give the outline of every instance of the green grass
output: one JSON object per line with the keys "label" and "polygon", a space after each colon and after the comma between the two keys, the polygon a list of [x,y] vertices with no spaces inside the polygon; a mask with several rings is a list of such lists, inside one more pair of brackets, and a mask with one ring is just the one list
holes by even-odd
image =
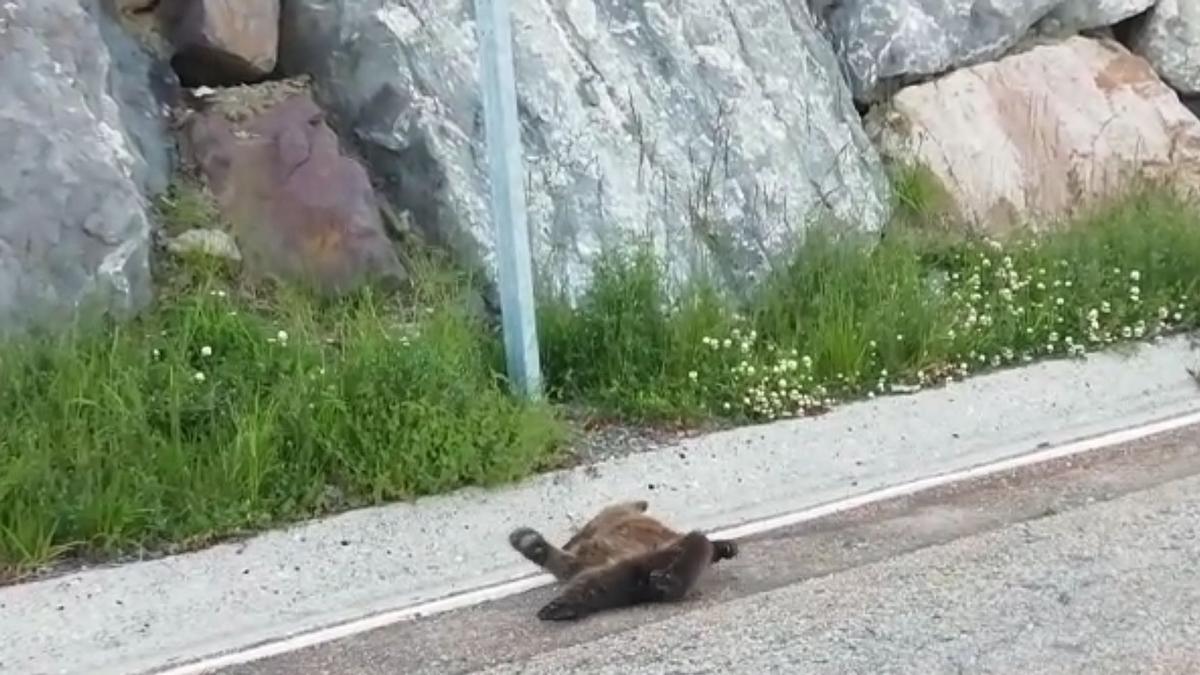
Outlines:
{"label": "green grass", "polygon": [[[548,383],[561,399],[585,402],[610,414],[644,420],[697,420],[716,416],[734,421],[769,420],[821,410],[844,400],[936,384],[977,372],[1036,359],[1073,356],[1120,342],[1149,338],[1197,325],[1200,290],[1200,210],[1170,192],[1146,190],[1036,238],[1018,237],[1004,243],[897,224],[878,245],[814,229],[790,263],[768,278],[752,296],[734,307],[703,286],[672,294],[655,260],[641,253],[608,255],[595,270],[596,283],[573,311],[562,299],[545,299],[540,324]],[[929,201],[912,199],[917,209]]]}
{"label": "green grass", "polygon": [[[330,304],[277,289],[246,289],[222,263],[156,261],[163,301],[139,319],[121,324],[87,324],[62,334],[10,342],[0,352],[0,577],[11,578],[62,557],[108,558],[145,549],[169,550],[344,508],[518,479],[557,463],[566,429],[553,404],[566,404],[633,422],[759,421],[806,414],[851,399],[925,386],[1035,359],[1080,356],[1088,351],[1194,327],[1200,322],[1200,210],[1166,193],[1146,191],[1045,235],[999,243],[921,225],[933,190],[914,174],[900,181],[906,211],[879,243],[814,229],[792,259],[738,303],[701,281],[672,289],[660,264],[642,249],[604,255],[595,266],[593,283],[577,305],[544,295],[539,312],[542,359],[552,404],[522,404],[509,395],[499,374],[503,353],[497,336],[470,313],[465,284],[427,270],[416,272],[420,285],[396,298],[364,293]],[[165,221],[184,226],[202,225],[212,217],[201,199],[178,192],[166,203]]]}
{"label": "green grass", "polygon": [[0,352],[0,518],[0,576],[17,574],[64,555],[105,557],[144,548],[202,544],[216,537],[352,506],[446,491],[467,484],[487,485],[522,477],[551,463],[563,429],[547,406],[523,405],[508,396],[492,367],[492,337],[465,312],[463,298],[449,294],[409,311],[367,293],[339,305],[324,306],[300,297],[246,295],[217,273],[201,273],[158,309],[132,323],[80,329],[58,337],[17,343]]}

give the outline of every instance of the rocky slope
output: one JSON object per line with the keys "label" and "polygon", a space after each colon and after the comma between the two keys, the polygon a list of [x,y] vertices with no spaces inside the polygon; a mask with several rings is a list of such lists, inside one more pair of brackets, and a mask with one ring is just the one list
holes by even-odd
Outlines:
{"label": "rocky slope", "polygon": [[[892,215],[887,164],[926,166],[950,192],[958,216],[983,228],[998,229],[1075,211],[1142,175],[1200,184],[1200,123],[1193,112],[1200,81],[1200,8],[1182,0],[815,0],[694,0],[667,2],[513,0],[514,46],[532,242],[539,276],[573,293],[586,286],[590,264],[603,249],[649,236],[661,258],[682,278],[702,268],[734,288],[752,281],[816,220],[832,220],[848,230],[876,233]],[[397,227],[452,252],[461,264],[494,273],[494,241],[489,212],[472,2],[418,0],[42,0],[0,7],[0,144],[9,149],[0,174],[0,329],[12,330],[86,306],[126,313],[144,307],[154,295],[147,261],[194,244],[234,257],[249,270],[340,292],[366,282],[404,280]],[[181,174],[206,185],[231,231],[174,233],[167,246],[156,248],[154,199]]]}

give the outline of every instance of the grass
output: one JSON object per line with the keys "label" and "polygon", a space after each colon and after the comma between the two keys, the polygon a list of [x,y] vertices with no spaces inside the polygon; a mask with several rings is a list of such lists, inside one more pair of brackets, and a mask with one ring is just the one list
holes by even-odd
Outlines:
{"label": "grass", "polygon": [[751,297],[735,305],[705,286],[672,290],[655,258],[640,252],[607,254],[595,269],[596,282],[573,310],[561,297],[544,300],[540,321],[548,383],[561,400],[585,401],[608,414],[646,421],[686,421],[717,417],[739,422],[777,419],[819,411],[845,400],[934,385],[982,371],[1043,358],[1078,356],[1116,343],[1153,337],[1197,326],[1200,303],[1200,210],[1176,195],[1148,189],[1036,238],[1018,237],[1004,243],[915,227],[896,226],[878,245],[814,229],[790,263],[769,277]]}
{"label": "grass", "polygon": [[[109,558],[147,549],[168,550],[202,545],[221,537],[355,506],[514,480],[557,463],[565,427],[554,405],[522,404],[505,393],[498,337],[469,312],[464,284],[425,271],[416,290],[397,298],[364,292],[342,303],[325,303],[279,289],[247,289],[223,266],[193,262],[159,271],[164,302],[132,323],[83,326],[57,335],[11,342],[0,354],[0,577],[13,578],[62,558]],[[593,283],[577,304],[543,296],[539,314],[543,364],[553,403],[579,406],[630,422],[760,421],[813,413],[843,401],[927,386],[1034,359],[1083,356],[1088,351],[1197,326],[1200,311],[1200,211],[1170,194],[1146,191],[1043,236],[999,242],[919,226],[922,211],[934,202],[934,190],[916,177],[904,184],[902,220],[877,244],[816,228],[790,261],[737,303],[701,280],[672,289],[660,263],[643,249],[608,253],[596,263]],[[210,217],[201,201],[176,193],[167,222],[192,227]]]}
{"label": "grass", "polygon": [[508,396],[492,365],[491,335],[468,314],[458,294],[422,298],[419,308],[406,310],[366,292],[348,302],[324,306],[301,296],[248,294],[212,270],[198,273],[156,310],[129,324],[85,327],[60,336],[10,345],[0,355],[0,424],[6,430],[0,442],[0,574],[12,577],[62,556],[109,557],[137,550],[201,545],[217,537],[354,506],[512,480],[552,463],[562,428],[548,407],[522,404]]}

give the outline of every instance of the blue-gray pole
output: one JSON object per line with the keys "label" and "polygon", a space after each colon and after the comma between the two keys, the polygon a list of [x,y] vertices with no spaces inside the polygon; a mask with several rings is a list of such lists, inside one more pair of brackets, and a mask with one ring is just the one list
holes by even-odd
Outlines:
{"label": "blue-gray pole", "polygon": [[480,59],[480,84],[483,104],[491,199],[491,215],[495,230],[503,332],[507,361],[508,377],[517,391],[529,399],[540,399],[542,387],[533,290],[532,272],[523,183],[523,175],[513,60],[509,0],[475,0]]}

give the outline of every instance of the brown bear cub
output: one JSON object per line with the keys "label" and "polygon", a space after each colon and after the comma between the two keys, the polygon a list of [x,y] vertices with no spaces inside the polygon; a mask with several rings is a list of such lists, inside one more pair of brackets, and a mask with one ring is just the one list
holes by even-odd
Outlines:
{"label": "brown bear cub", "polygon": [[734,558],[738,553],[737,542],[730,540],[711,540],[698,530],[680,534],[646,513],[648,502],[640,500],[609,505],[604,508],[560,548],[549,543],[539,532],[527,527],[516,529],[509,536],[510,544],[526,558],[553,575],[564,585],[557,597],[540,609],[537,615],[540,620],[573,620],[601,610],[652,602],[676,601],[683,598],[708,566],[721,560]]}

